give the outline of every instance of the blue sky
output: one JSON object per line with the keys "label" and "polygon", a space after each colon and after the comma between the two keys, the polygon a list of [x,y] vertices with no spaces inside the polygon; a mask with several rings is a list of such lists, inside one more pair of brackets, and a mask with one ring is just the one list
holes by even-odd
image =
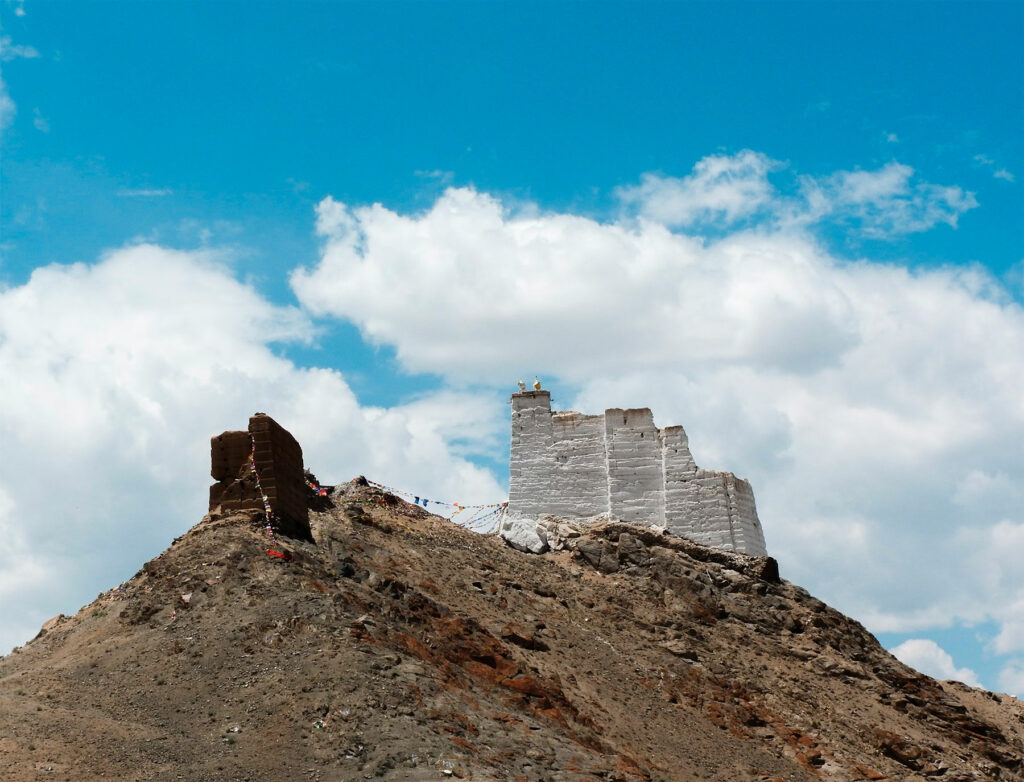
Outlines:
{"label": "blue sky", "polygon": [[[24,641],[43,621],[127,577],[203,512],[205,438],[264,408],[299,434],[313,470],[335,481],[360,473],[422,492],[494,501],[507,485],[507,394],[517,376],[542,375],[563,407],[652,406],[659,425],[683,423],[700,463],[752,478],[768,543],[790,578],[865,622],[890,648],[915,640],[902,654],[915,664],[1020,694],[1024,689],[1024,583],[1014,564],[1024,553],[1021,379],[1024,374],[1024,194],[1024,6],[1018,3],[510,3],[4,2],[0,7],[0,432],[15,458],[0,464],[0,523],[11,541],[9,560],[0,559],[0,591],[30,589],[40,597],[3,622],[0,647]],[[132,542],[103,566],[87,564],[97,528]],[[73,471],[68,495],[36,508],[47,470]]]}

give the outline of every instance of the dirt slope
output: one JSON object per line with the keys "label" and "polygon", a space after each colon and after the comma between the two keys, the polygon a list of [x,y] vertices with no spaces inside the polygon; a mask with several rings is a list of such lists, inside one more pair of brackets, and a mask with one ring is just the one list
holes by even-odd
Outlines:
{"label": "dirt slope", "polygon": [[480,536],[355,481],[334,491],[334,507],[312,515],[315,543],[281,540],[292,561],[267,555],[268,541],[257,514],[205,519],[126,583],[50,627],[31,643],[0,661],[0,780],[327,780],[386,779],[571,780],[1022,780],[1024,705],[1012,698],[924,677],[893,659],[863,628],[795,586],[775,579],[771,561],[743,558],[623,525],[605,525],[569,542],[572,549],[538,557],[516,552],[494,538]]}

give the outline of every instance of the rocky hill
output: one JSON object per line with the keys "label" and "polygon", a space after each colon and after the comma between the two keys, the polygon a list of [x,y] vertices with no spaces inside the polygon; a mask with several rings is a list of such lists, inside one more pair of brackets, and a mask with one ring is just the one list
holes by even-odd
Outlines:
{"label": "rocky hill", "polygon": [[536,780],[1006,780],[1023,779],[1024,705],[1013,698],[930,679],[897,662],[863,627],[778,576],[773,560],[730,554],[647,530],[612,523],[565,534],[557,550],[538,557],[514,551],[497,538],[477,535],[358,480],[335,489],[310,516],[313,542],[282,538],[271,548],[258,511],[208,516],[130,579],[71,616],[52,619],[34,641],[0,661],[0,780],[125,780]]}

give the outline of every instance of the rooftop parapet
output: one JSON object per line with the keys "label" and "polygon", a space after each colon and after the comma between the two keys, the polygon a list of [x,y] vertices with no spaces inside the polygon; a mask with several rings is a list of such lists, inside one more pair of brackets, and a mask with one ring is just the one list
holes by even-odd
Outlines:
{"label": "rooftop parapet", "polygon": [[546,390],[533,390],[529,391],[524,391],[512,394],[512,405],[513,411],[541,407],[550,410],[551,402],[550,392]]}

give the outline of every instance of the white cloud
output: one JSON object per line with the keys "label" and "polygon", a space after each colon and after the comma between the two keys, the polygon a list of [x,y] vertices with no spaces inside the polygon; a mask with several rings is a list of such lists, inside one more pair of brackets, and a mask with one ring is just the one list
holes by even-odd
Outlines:
{"label": "white cloud", "polygon": [[[1024,507],[1024,487],[1017,482],[1007,472],[999,471],[991,473],[978,470],[969,470],[958,478],[951,499],[967,513],[978,515],[982,514],[997,517],[1011,507]],[[993,534],[1001,534],[1002,526],[997,526]]]}
{"label": "white cloud", "polygon": [[[1004,654],[1024,652],[1024,590],[1017,590],[1017,599],[1010,603],[999,607],[995,612],[1001,619],[1000,630],[994,639],[992,645],[995,651],[1000,654]],[[1011,549],[1016,557],[1014,565],[1020,568],[1021,562],[1020,556],[1024,553],[1024,549],[1018,540],[1015,549]]]}
{"label": "white cloud", "polygon": [[[497,199],[466,189],[450,189],[422,218],[400,216],[378,206],[352,210],[328,198],[318,208],[318,230],[328,238],[323,258],[316,270],[297,270],[292,284],[306,307],[354,319],[372,340],[396,345],[401,361],[411,369],[478,376],[481,371],[528,374],[540,355],[552,374],[575,377],[601,370],[641,369],[681,361],[726,360],[801,369],[829,362],[858,339],[843,292],[827,276],[831,263],[804,239],[757,239],[740,237],[705,250],[700,242],[649,224],[636,231],[568,215],[507,217]],[[603,345],[604,351],[565,351],[565,343]],[[365,298],[361,291],[380,292]]]}
{"label": "white cloud", "polygon": [[0,626],[0,654],[6,653],[12,645],[29,639],[37,632],[42,622],[48,617],[29,596],[41,594],[51,586],[52,578],[45,565],[45,557],[41,557],[28,543],[23,529],[15,515],[15,502],[8,492],[0,484],[0,533],[4,541],[4,553],[0,555],[0,595],[4,595],[4,612]]}
{"label": "white cloud", "polygon": [[900,139],[896,133],[890,132],[886,134],[886,139],[887,143],[899,143]]}
{"label": "white cloud", "polygon": [[960,681],[975,687],[981,686],[974,671],[968,668],[956,668],[952,657],[933,641],[926,639],[910,639],[889,651],[900,661],[936,679],[945,680],[951,679]]}
{"label": "white cloud", "polygon": [[493,502],[504,493],[492,476],[460,456],[492,444],[504,405],[484,405],[474,395],[443,392],[392,408],[362,407],[340,374],[328,369],[301,369],[275,354],[273,343],[314,338],[309,320],[295,309],[275,306],[232,276],[225,257],[209,252],[181,252],[144,244],[112,252],[95,264],[55,265],[35,270],[26,284],[0,291],[0,430],[5,448],[0,483],[0,604],[19,607],[1,617],[0,649],[24,641],[49,615],[72,612],[92,594],[130,576],[139,565],[199,519],[206,507],[209,437],[225,429],[243,427],[254,410],[266,410],[298,437],[307,463],[327,484],[359,475],[441,498],[457,497],[464,502]]}
{"label": "white cloud", "polygon": [[9,36],[0,34],[0,60],[5,62],[23,58],[28,59],[39,57],[39,53],[33,46],[20,45],[14,44]]}
{"label": "white cloud", "polygon": [[697,163],[691,175],[683,178],[676,178],[645,174],[640,185],[620,188],[617,194],[624,203],[635,204],[640,214],[645,217],[670,226],[687,226],[701,221],[730,223],[753,214],[771,199],[773,190],[767,179],[767,173],[782,166],[761,153],[745,150],[735,156],[715,155],[706,157]]}
{"label": "white cloud", "polygon": [[[1024,570],[1011,564],[1021,551],[1009,531],[1022,523],[1019,486],[1024,485],[1024,398],[1024,310],[981,268],[911,270],[893,265],[836,259],[793,223],[771,222],[712,241],[674,233],[652,220],[601,223],[571,214],[511,210],[491,195],[464,188],[448,190],[426,212],[403,216],[379,205],[356,209],[326,198],[318,208],[318,228],[325,242],[319,264],[293,273],[292,287],[309,312],[351,320],[374,343],[392,345],[402,366],[460,381],[501,383],[536,374],[574,390],[561,404],[592,413],[613,406],[651,405],[659,425],[684,424],[699,464],[733,470],[752,479],[768,543],[789,577],[881,632],[989,620],[1014,628],[1014,616],[1005,609],[1024,587]],[[881,202],[914,187],[909,170],[892,167],[866,175],[837,177],[833,197],[851,204]],[[789,208],[778,196],[766,209]]]}
{"label": "white cloud", "polygon": [[6,84],[0,75],[0,138],[2,138],[2,133],[11,126],[16,115],[16,106],[8,91]]}
{"label": "white cloud", "polygon": [[912,167],[894,161],[874,171],[840,171],[825,177],[799,176],[800,190],[798,196],[784,197],[769,182],[769,174],[783,170],[787,165],[756,152],[745,150],[733,156],[723,155],[708,156],[696,164],[692,174],[681,179],[652,174],[643,175],[640,185],[619,188],[617,193],[621,201],[642,217],[669,227],[729,226],[751,218],[768,218],[780,225],[808,225],[821,222],[839,222],[872,238],[886,238],[923,231],[944,223],[956,228],[959,216],[978,205],[974,194],[956,186],[943,186],[917,180]]}
{"label": "white cloud", "polygon": [[453,183],[455,176],[454,172],[446,170],[435,169],[429,170],[417,170],[413,173],[418,177],[428,180],[432,180],[443,186],[449,186]]}
{"label": "white cloud", "polygon": [[908,166],[896,163],[891,163],[876,171],[864,171],[840,172],[832,177],[836,184],[837,200],[845,204],[857,204],[879,202],[907,192],[909,179],[914,170]]}
{"label": "white cloud", "polygon": [[124,197],[135,198],[140,197],[145,198],[166,196],[172,194],[172,190],[168,188],[123,188],[117,191],[117,196]]}
{"label": "white cloud", "polygon": [[[19,45],[13,44],[12,39],[8,36],[0,34],[0,62],[7,62],[21,58],[35,58],[39,56],[38,51],[30,46]],[[16,115],[16,105],[10,95],[6,84],[0,74],[0,140],[4,131],[11,126]],[[16,12],[20,9],[20,5]]]}
{"label": "white cloud", "polygon": [[1003,180],[1011,183],[1015,181],[1015,175],[1003,167],[997,167],[996,161],[992,158],[983,154],[978,154],[974,156],[975,163],[981,167],[992,169],[992,177]]}
{"label": "white cloud", "polygon": [[807,210],[797,210],[795,220],[815,221],[828,218],[834,220],[853,221],[857,229],[869,236],[879,238],[924,231],[942,223],[956,227],[960,215],[978,205],[975,195],[956,186],[942,186],[913,180],[914,170],[907,165],[892,162],[875,171],[841,171],[824,178],[803,178],[803,196],[807,204]]}
{"label": "white cloud", "polygon": [[46,133],[50,133],[50,126],[48,120],[43,116],[38,108],[35,108],[33,114],[34,118],[33,121],[34,127],[41,132]]}
{"label": "white cloud", "polygon": [[1019,659],[1007,663],[1002,669],[999,675],[999,686],[1003,692],[1013,695],[1018,698],[1024,698],[1024,660]]}
{"label": "white cloud", "polygon": [[[984,573],[984,582],[990,591],[1001,596],[1000,602],[992,607],[992,612],[999,619],[1000,629],[991,644],[997,654],[1024,653],[1024,579],[1020,576],[1024,559],[1024,521],[1015,523],[1003,520],[985,530],[975,559],[978,570]],[[1009,502],[1019,503],[1020,492],[1019,485],[1005,491],[1004,495]]]}

